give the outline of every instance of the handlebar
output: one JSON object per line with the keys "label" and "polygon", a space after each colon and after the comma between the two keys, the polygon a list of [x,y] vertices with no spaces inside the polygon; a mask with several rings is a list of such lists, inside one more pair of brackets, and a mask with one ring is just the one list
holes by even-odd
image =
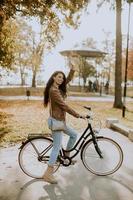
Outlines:
{"label": "handlebar", "polygon": [[[89,119],[91,117],[88,115],[86,115],[86,119]],[[78,117],[83,119],[83,117],[82,116]]]}
{"label": "handlebar", "polygon": [[[90,111],[91,111],[91,107],[85,106],[83,106],[84,108]],[[91,117],[91,115],[86,115],[86,119],[90,119]],[[83,117],[82,116],[78,117],[83,119]]]}

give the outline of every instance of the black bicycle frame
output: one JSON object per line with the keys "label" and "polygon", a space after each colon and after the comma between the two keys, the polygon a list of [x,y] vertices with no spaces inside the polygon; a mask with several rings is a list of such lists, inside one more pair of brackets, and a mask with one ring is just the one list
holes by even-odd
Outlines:
{"label": "black bicycle frame", "polygon": [[[65,157],[63,158],[67,157],[65,156],[65,152],[71,152],[76,151],[76,153],[74,153],[71,157],[70,155],[70,159],[74,158],[80,151],[82,148],[87,139],[87,137],[88,139],[91,134],[92,138],[89,139],[92,139],[96,150],[100,157],[102,158],[100,149],[99,149],[96,141],[96,137],[93,131],[92,127],[90,123],[89,122],[87,127],[78,140],[75,144],[73,148],[71,150],[67,150],[63,149],[63,147],[61,148],[60,153],[61,157]],[[43,154],[44,156],[46,152],[49,151],[50,147],[51,149],[53,145],[51,144],[44,150],[40,153],[39,153],[34,144],[33,144],[31,139],[29,139],[31,143],[31,144],[35,150],[39,157],[43,157]],[[90,131],[86,136],[86,134],[89,129]]]}
{"label": "black bicycle frame", "polygon": [[[75,157],[79,152],[83,146],[85,142],[90,135],[92,136],[92,140],[93,140],[95,146],[95,142],[97,144],[95,140],[95,135],[93,131],[90,123],[89,122],[87,127],[81,136],[75,144],[74,147],[70,150],[64,150],[62,147],[62,151],[60,151],[61,156],[65,157],[65,152],[71,152],[75,150],[77,152],[72,156],[70,156],[71,159]],[[86,136],[86,134],[89,129],[90,131]],[[79,145],[81,146],[79,146],[77,150],[77,147]]]}

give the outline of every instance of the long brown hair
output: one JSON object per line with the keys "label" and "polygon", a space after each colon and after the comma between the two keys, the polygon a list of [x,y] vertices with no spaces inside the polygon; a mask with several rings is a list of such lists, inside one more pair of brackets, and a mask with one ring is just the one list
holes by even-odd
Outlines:
{"label": "long brown hair", "polygon": [[66,87],[66,78],[65,74],[61,71],[57,71],[53,73],[49,79],[46,85],[46,87],[44,93],[44,107],[47,107],[49,100],[49,91],[51,87],[52,86],[54,81],[53,77],[57,76],[60,72],[63,76],[63,83],[59,86],[59,90],[60,90],[63,97],[66,97],[67,90]]}

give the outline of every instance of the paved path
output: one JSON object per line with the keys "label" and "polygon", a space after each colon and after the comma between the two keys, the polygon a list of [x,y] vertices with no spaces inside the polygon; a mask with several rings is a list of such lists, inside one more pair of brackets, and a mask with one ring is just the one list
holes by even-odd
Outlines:
{"label": "paved path", "polygon": [[[104,96],[91,97],[75,96],[68,96],[69,101],[70,100],[77,101],[95,101],[100,102],[98,101],[109,102],[113,102],[114,100],[114,96],[110,96],[106,95]],[[0,100],[27,100],[27,97],[25,96],[1,96],[0,94]],[[30,98],[28,99],[33,100],[43,100],[43,97],[41,96],[30,96]],[[127,101],[133,102],[133,98],[131,98],[127,97],[126,100]]]}
{"label": "paved path", "polygon": [[18,165],[17,158],[19,150],[18,149],[19,145],[14,146],[9,148],[4,148],[0,149],[0,200],[127,200],[133,200],[133,143],[126,137],[118,133],[108,129],[102,130],[102,134],[112,138],[118,142],[121,146],[124,152],[124,161],[122,167],[114,174],[109,176],[103,177],[99,177],[92,174],[85,169],[80,160],[78,163],[73,166],[67,168],[61,167],[56,174],[57,178],[59,182],[58,185],[51,185],[41,180],[32,179],[25,175],[20,169]]}

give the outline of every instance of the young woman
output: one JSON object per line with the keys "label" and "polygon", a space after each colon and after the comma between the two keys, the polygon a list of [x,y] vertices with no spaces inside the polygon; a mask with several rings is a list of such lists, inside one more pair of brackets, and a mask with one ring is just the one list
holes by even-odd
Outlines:
{"label": "young woman", "polygon": [[[54,72],[47,83],[44,94],[44,107],[47,107],[49,103],[50,105],[50,118],[59,121],[63,121],[65,124],[65,128],[63,131],[65,134],[69,135],[69,138],[66,150],[70,150],[73,146],[77,138],[77,134],[75,130],[69,127],[66,123],[66,118],[65,120],[66,112],[72,115],[77,118],[82,117],[82,118],[86,118],[86,116],[83,116],[78,113],[71,108],[65,103],[66,93],[66,87],[67,85],[72,79],[75,71],[73,66],[71,63],[70,69],[71,69],[67,78],[65,76],[63,72],[62,71],[58,71]],[[53,175],[54,168],[54,165],[58,156],[61,147],[62,137],[62,131],[56,131],[52,131],[53,143],[53,149],[52,149],[47,169],[43,176],[44,180],[50,183],[58,183]],[[48,124],[50,128],[50,126],[49,121],[48,119]],[[69,154],[66,155],[69,156]]]}

